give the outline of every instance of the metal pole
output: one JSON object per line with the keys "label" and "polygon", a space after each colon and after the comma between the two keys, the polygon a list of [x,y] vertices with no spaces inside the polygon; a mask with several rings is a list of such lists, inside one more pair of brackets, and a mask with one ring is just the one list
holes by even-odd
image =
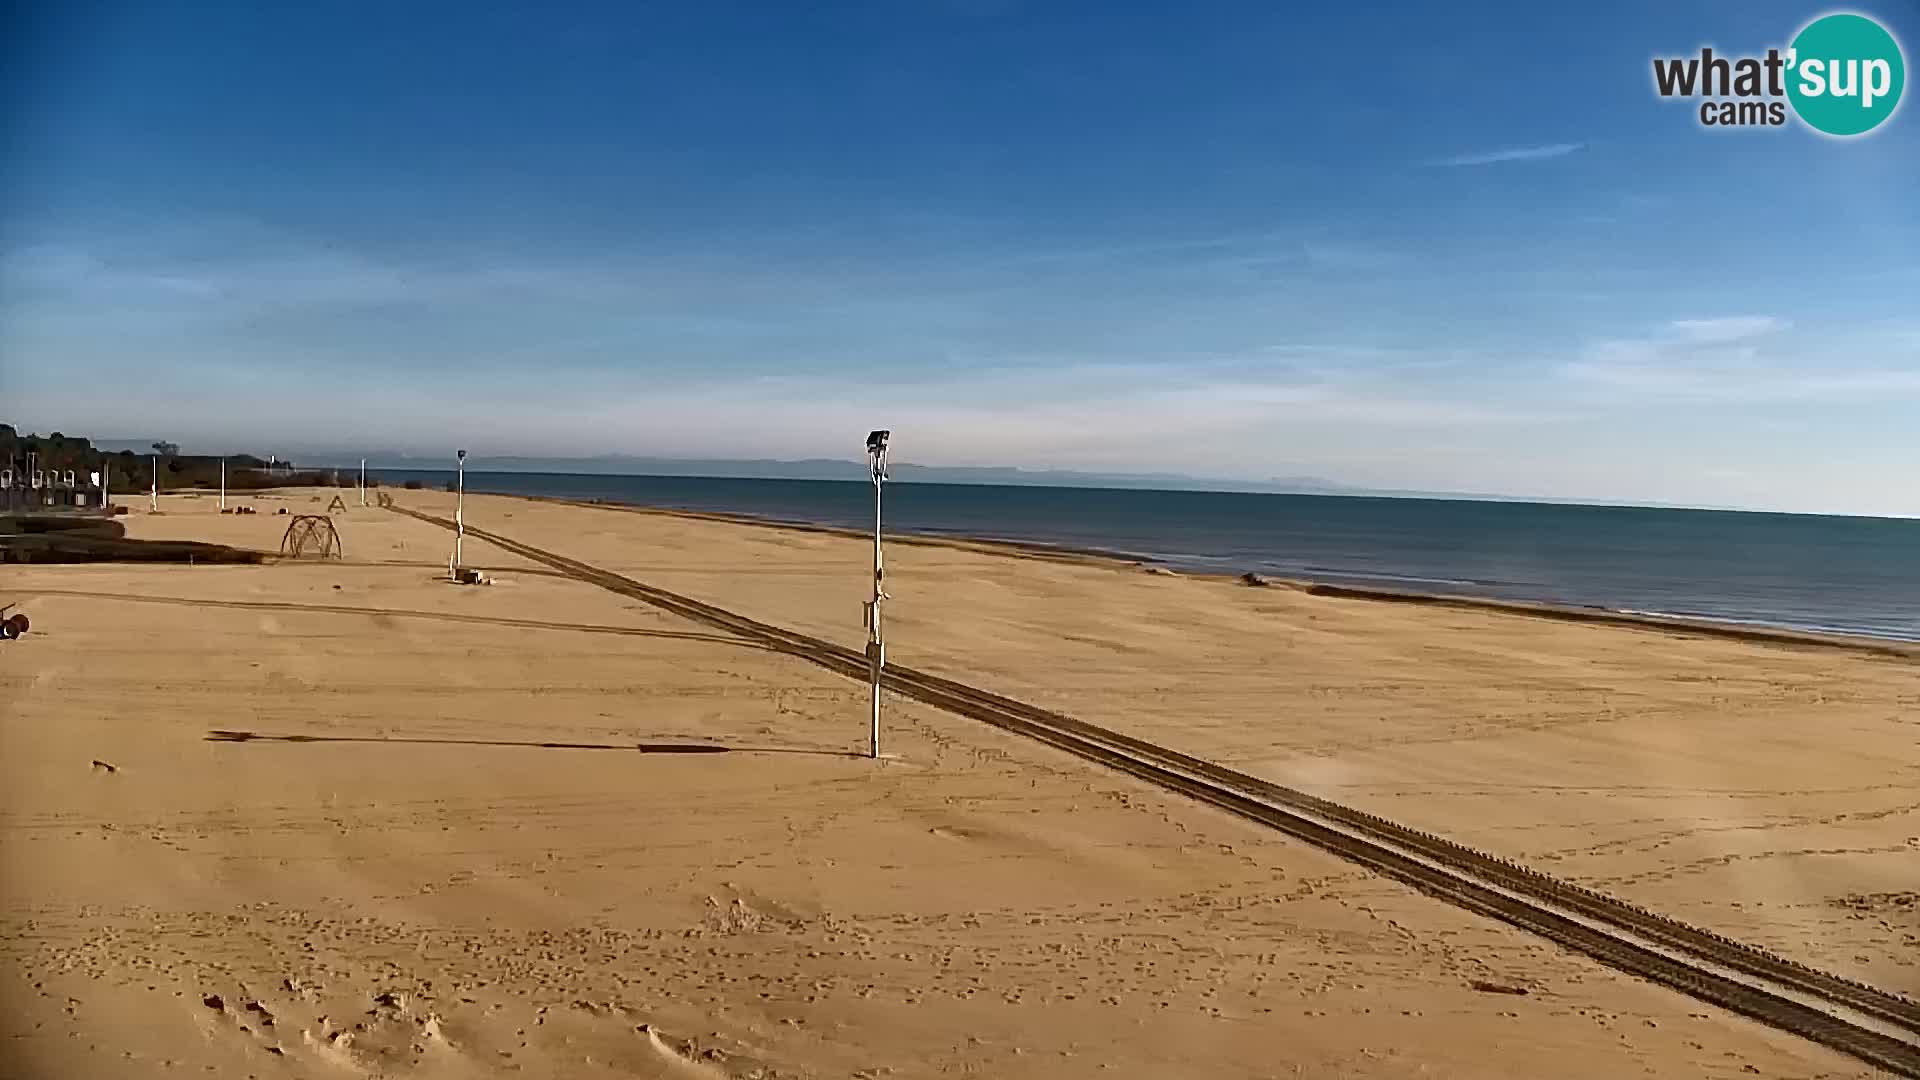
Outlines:
{"label": "metal pole", "polygon": [[464,527],[463,507],[464,495],[464,460],[467,452],[463,449],[457,451],[456,523],[456,540],[454,552],[454,569],[456,578],[459,569],[463,566],[463,549]]}
{"label": "metal pole", "polygon": [[360,465],[360,479],[359,483],[360,491],[360,504],[363,508],[367,505],[366,496],[366,460],[361,458]]}
{"label": "metal pole", "polygon": [[886,454],[890,431],[878,430],[869,433],[866,444],[870,469],[875,488],[874,557],[871,599],[866,606],[866,622],[869,632],[867,651],[871,685],[871,703],[869,753],[874,760],[880,758],[880,721],[884,667],[884,650],[882,604],[887,597],[884,588],[882,553],[882,487],[886,474]]}
{"label": "metal pole", "polygon": [[150,491],[150,512],[157,512],[157,488],[158,478],[157,455],[150,455],[150,466],[152,471]]}
{"label": "metal pole", "polygon": [[226,509],[226,458],[223,456],[220,463],[220,493],[219,508],[223,513]]}
{"label": "metal pole", "polygon": [[877,469],[874,474],[875,509],[873,593],[871,612],[871,643],[869,647],[870,659],[871,691],[870,756],[877,760],[880,755],[880,722],[884,657],[881,605],[883,590],[881,494],[881,475]]}

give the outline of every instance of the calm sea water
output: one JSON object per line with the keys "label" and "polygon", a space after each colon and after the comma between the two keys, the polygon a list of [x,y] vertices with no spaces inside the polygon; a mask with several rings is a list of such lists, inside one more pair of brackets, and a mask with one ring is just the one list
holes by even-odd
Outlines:
{"label": "calm sea water", "polygon": [[[1415,499],[895,483],[885,491],[888,530],[993,538],[1115,551],[1190,570],[1255,572],[1313,580],[1660,613],[1920,641],[1920,521],[1686,510]],[[466,483],[472,491],[600,499],[640,505],[741,514],[775,520],[870,528],[872,486],[858,482],[469,472]],[[416,477],[438,487],[452,474],[380,470],[388,484]]]}

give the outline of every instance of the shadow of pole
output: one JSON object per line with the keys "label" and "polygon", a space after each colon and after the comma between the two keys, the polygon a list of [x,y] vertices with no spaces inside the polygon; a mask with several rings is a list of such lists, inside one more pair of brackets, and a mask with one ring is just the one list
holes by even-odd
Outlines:
{"label": "shadow of pole", "polygon": [[620,751],[651,754],[719,754],[723,753],[790,754],[850,758],[865,758],[857,752],[799,747],[743,746],[706,743],[671,743],[663,742],[607,743],[554,741],[527,741],[405,736],[396,737],[267,733],[238,730],[216,729],[208,732],[203,741],[238,743],[263,742],[291,744],[336,743],[448,745],[497,747]]}

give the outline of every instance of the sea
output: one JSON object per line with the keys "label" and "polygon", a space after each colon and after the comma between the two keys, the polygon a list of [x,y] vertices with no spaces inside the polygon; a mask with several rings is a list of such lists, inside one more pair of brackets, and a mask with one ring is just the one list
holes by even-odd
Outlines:
{"label": "sea", "polygon": [[[1252,573],[1337,584],[1539,602],[1920,642],[1920,520],[1450,499],[975,485],[899,482],[885,487],[885,529],[894,532],[993,539],[1115,553],[1187,571]],[[468,472],[469,491],[582,499],[749,516],[772,521],[872,528],[873,486],[856,481]],[[377,469],[386,485],[416,479],[439,488],[452,473]]]}

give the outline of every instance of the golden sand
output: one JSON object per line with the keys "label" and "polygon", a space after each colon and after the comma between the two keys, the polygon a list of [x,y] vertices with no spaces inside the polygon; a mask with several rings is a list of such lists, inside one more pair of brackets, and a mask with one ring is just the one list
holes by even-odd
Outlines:
{"label": "golden sand", "polygon": [[[469,537],[468,561],[496,572],[486,589],[442,582],[450,537],[429,525],[356,505],[337,517],[348,560],[250,567],[0,567],[0,602],[21,601],[35,621],[28,638],[0,645],[0,1075],[740,1077],[1855,1076],[1865,1067],[1432,900],[1242,821],[936,709],[891,702],[885,763],[864,760],[865,687],[526,563]],[[1920,669],[1903,659],[1354,600],[1149,574],[1123,565],[903,544],[889,553],[889,656],[1373,809],[1895,990],[1920,991],[1915,743]],[[469,496],[475,524],[763,619],[857,646],[869,548],[851,538],[656,515]],[[313,512],[333,493],[290,492],[254,500],[259,516],[218,516],[211,497],[172,496],[128,516],[131,532],[275,548],[288,509]],[[395,492],[404,505],[449,513],[444,493]]]}

